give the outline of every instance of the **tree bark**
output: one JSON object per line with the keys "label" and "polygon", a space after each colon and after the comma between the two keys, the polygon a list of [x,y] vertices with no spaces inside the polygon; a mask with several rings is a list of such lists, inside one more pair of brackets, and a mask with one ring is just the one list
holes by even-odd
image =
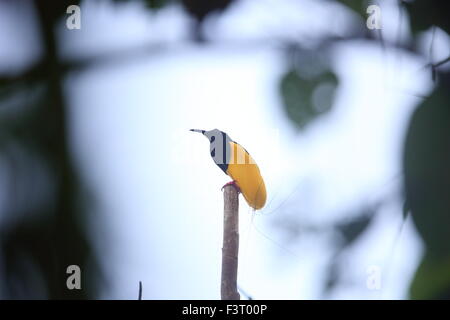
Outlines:
{"label": "tree bark", "polygon": [[239,193],[236,187],[232,185],[226,185],[223,190],[224,190],[224,228],[223,237],[222,260],[221,289],[221,300],[239,300],[240,296],[237,290],[238,251],[239,247],[239,236],[238,232],[239,228],[238,209],[239,205],[238,198]]}

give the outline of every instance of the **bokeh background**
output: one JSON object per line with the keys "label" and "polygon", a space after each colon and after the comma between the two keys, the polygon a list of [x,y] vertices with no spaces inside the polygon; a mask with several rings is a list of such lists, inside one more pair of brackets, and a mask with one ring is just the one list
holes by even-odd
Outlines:
{"label": "bokeh background", "polygon": [[[187,129],[222,129],[249,151],[260,166],[268,191],[268,203],[262,211],[253,212],[240,197],[240,245],[238,282],[243,299],[423,299],[450,298],[450,77],[449,4],[443,1],[251,0],[122,0],[49,1],[1,0],[0,7],[0,298],[5,299],[137,299],[139,280],[143,285],[143,299],[219,299],[223,208],[221,186],[230,180],[211,161],[207,140]],[[66,289],[66,267],[73,264],[81,266],[82,290]],[[373,3],[381,9],[381,29],[367,29],[367,9]],[[67,29],[68,5],[81,7],[81,29]]]}

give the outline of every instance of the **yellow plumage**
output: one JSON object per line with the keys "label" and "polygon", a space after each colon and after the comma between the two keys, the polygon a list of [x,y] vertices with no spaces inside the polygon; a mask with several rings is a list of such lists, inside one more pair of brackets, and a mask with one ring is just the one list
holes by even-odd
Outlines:
{"label": "yellow plumage", "polygon": [[242,146],[232,140],[230,143],[229,141],[231,152],[230,162],[228,166],[226,173],[236,182],[249,206],[257,210],[265,206],[266,198],[266,190],[264,181],[257,165],[250,155]]}

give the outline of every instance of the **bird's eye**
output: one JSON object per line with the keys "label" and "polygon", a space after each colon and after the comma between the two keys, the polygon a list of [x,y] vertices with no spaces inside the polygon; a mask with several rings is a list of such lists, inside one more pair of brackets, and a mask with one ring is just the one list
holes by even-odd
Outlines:
{"label": "bird's eye", "polygon": [[211,143],[215,141],[215,136],[212,136],[210,140]]}

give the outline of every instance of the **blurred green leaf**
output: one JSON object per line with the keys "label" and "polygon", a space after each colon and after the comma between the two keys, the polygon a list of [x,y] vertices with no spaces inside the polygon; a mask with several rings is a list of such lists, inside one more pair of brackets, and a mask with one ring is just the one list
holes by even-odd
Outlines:
{"label": "blurred green leaf", "polygon": [[450,299],[450,256],[445,257],[442,259],[437,259],[427,256],[424,257],[416,273],[410,289],[410,299]]}
{"label": "blurred green leaf", "polygon": [[168,0],[145,0],[146,5],[151,9],[155,10],[160,9],[167,5],[170,1]]}
{"label": "blurred green leaf", "polygon": [[405,187],[407,200],[415,224],[426,244],[428,252],[433,256],[441,257],[445,255],[450,255],[450,195],[450,108],[449,103],[450,99],[448,79],[444,79],[434,93],[419,106],[412,116],[405,142],[404,159]]}
{"label": "blurred green leaf", "polygon": [[[438,261],[448,263],[450,259],[450,234],[449,230],[450,222],[450,125],[450,74],[440,75],[440,83],[432,95],[425,100],[415,111],[411,119],[406,138],[403,161],[406,198],[415,225],[425,244],[426,250],[426,257],[416,275],[411,293],[419,297],[435,298],[435,296],[426,296],[426,293],[419,292],[419,288],[424,287],[423,282],[429,281],[429,287],[434,283],[432,279],[426,280],[427,275],[435,277],[437,275],[429,270],[441,270]],[[427,292],[437,292],[438,288],[433,289],[427,288]],[[441,281],[446,281],[444,276]],[[447,281],[446,286],[450,285]]]}
{"label": "blurred green leaf", "polygon": [[419,32],[427,30],[434,25],[442,29],[448,33],[450,33],[450,20],[448,16],[450,11],[450,1],[430,0],[417,0],[413,1],[402,1],[402,3],[410,15],[410,24],[411,30],[415,35]]}
{"label": "blurred green leaf", "polygon": [[363,18],[367,16],[366,11],[369,4],[370,3],[366,0],[337,0],[337,2],[341,3],[359,15]]}
{"label": "blurred green leaf", "polygon": [[327,71],[309,79],[301,77],[296,70],[291,69],[282,77],[280,87],[284,108],[286,113],[289,118],[299,129],[303,129],[315,120],[321,115],[329,111],[333,105],[335,93],[338,84],[338,80],[334,73]]}

